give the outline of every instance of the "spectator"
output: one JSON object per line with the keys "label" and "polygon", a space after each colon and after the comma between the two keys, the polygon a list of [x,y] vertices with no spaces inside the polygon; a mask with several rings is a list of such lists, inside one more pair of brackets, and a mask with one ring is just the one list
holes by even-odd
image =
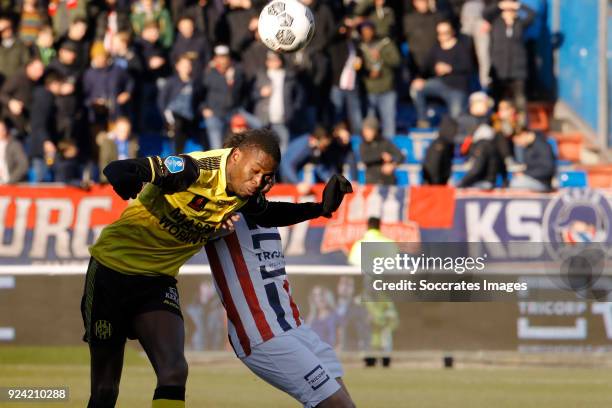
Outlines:
{"label": "spectator", "polygon": [[128,11],[122,8],[117,4],[117,0],[105,0],[103,6],[97,15],[95,23],[95,40],[103,42],[106,49],[110,51],[112,46],[113,38],[118,32],[131,32],[131,23]]}
{"label": "spectator", "polygon": [[154,21],[150,21],[145,24],[142,30],[141,35],[136,42],[136,47],[144,63],[144,72],[143,81],[155,84],[161,78],[166,77],[169,73],[170,67],[166,51],[160,41],[160,32],[158,24]]}
{"label": "spectator", "polygon": [[126,70],[116,65],[110,60],[109,55],[101,42],[97,42],[92,46],[91,55],[91,67],[85,73],[83,80],[83,87],[85,102],[88,112],[88,116],[92,135],[96,135],[101,131],[107,128],[109,121],[121,116],[129,115],[129,104],[134,87],[134,82],[129,76]]}
{"label": "spectator", "polygon": [[19,37],[24,44],[29,47],[36,41],[39,31],[48,21],[48,16],[45,9],[41,7],[41,2],[37,0],[23,0],[21,5],[19,29]]}
{"label": "spectator", "polygon": [[382,122],[382,135],[389,140],[395,135],[397,94],[395,90],[395,70],[401,62],[399,51],[393,42],[388,38],[377,39],[375,27],[371,22],[367,21],[360,25],[361,42],[359,48],[361,55],[361,69],[368,100],[368,116],[378,115]]}
{"label": "spectator", "polygon": [[22,144],[17,140],[12,137],[8,130],[7,125],[4,121],[0,121],[0,185],[16,183],[24,180],[28,171],[28,161]]}
{"label": "spectator", "polygon": [[88,27],[87,20],[82,17],[77,17],[70,25],[67,33],[60,41],[62,44],[67,41],[72,42],[76,55],[76,59],[74,63],[81,74],[89,67],[89,52],[91,44],[86,37]]}
{"label": "spectator", "polygon": [[202,34],[210,45],[222,42],[218,36],[220,29],[219,24],[226,10],[226,2],[206,0],[169,0],[171,15],[176,26],[179,19],[184,16],[189,16],[194,22],[196,26],[196,31]]}
{"label": "spectator", "polygon": [[110,48],[110,54],[114,63],[119,67],[127,70],[131,78],[141,78],[144,69],[142,61],[135,47],[131,42],[130,33],[126,32],[120,32],[113,36],[112,44]]}
{"label": "spectator", "polygon": [[[248,130],[248,124],[246,120],[243,116],[239,114],[234,114],[230,120],[229,131],[232,134],[240,133],[244,131]],[[226,135],[226,139],[228,136],[230,135]]]}
{"label": "spectator", "polygon": [[18,136],[24,136],[29,128],[30,110],[34,88],[42,77],[44,72],[44,66],[39,58],[34,58],[28,62],[25,68],[6,81],[0,90],[0,101],[2,104],[2,120],[11,124],[16,129]]}
{"label": "spectator", "polygon": [[[132,133],[131,121],[126,117],[119,117],[110,127],[110,131],[100,133],[97,138],[97,142],[99,146],[100,153],[99,158],[99,168],[102,169],[111,162],[115,160],[122,160],[137,157],[139,147],[137,139]],[[101,173],[100,178],[100,182],[107,182],[106,177]]]}
{"label": "spectator", "polygon": [[360,153],[361,159],[366,167],[366,184],[396,185],[395,171],[398,165],[402,163],[404,159],[402,152],[389,140],[380,136],[378,120],[373,117],[369,117],[364,120],[362,134],[363,142],[360,147]]}
{"label": "spectator", "polygon": [[471,187],[489,190],[495,188],[497,174],[499,171],[499,160],[494,142],[495,134],[491,126],[487,124],[481,124],[475,131],[472,137],[472,142],[469,151],[468,171],[458,185],[460,187]]}
{"label": "spectator", "polygon": [[362,118],[362,99],[360,93],[360,80],[357,69],[359,65],[358,47],[352,37],[352,28],[350,24],[346,24],[340,27],[338,34],[330,46],[330,54],[335,57],[331,59],[332,81],[332,85],[330,98],[334,108],[334,117],[333,121],[334,125],[343,121],[346,115],[352,132],[356,134],[361,134]]}
{"label": "spectator", "polygon": [[410,70],[413,77],[425,78],[426,74],[426,63],[430,52],[436,44],[437,35],[436,30],[438,23],[444,20],[444,16],[439,12],[432,10],[430,0],[412,0],[414,11],[407,13],[404,17],[403,23],[404,31],[404,35],[408,44],[410,60]]}
{"label": "spectator", "polygon": [[310,132],[317,122],[328,124],[331,120],[329,105],[329,98],[331,86],[330,65],[330,57],[328,53],[328,47],[337,30],[337,25],[328,3],[318,0],[303,0],[302,3],[311,9],[316,23],[316,28],[312,39],[306,47],[289,55],[288,66],[295,71],[299,81],[302,85],[306,92],[306,104],[303,117],[304,127]]}
{"label": "spectator", "polygon": [[208,134],[209,148],[214,149],[222,148],[222,138],[230,118],[235,113],[239,113],[253,123],[250,127],[258,127],[258,121],[253,119],[243,108],[245,101],[245,79],[242,69],[231,60],[229,47],[221,44],[214,49],[215,55],[206,72],[203,83],[205,96],[200,108],[205,120]]}
{"label": "spectator", "polygon": [[[253,83],[257,74],[265,64],[267,56],[268,49],[261,40],[257,28],[257,23],[253,26],[249,24],[249,28],[252,33],[253,39],[242,54],[241,56],[242,60],[241,65],[242,66],[248,83],[250,88]],[[257,18],[253,21],[257,22]]]}
{"label": "spectator", "polygon": [[526,189],[538,192],[546,192],[552,189],[552,180],[556,171],[556,160],[551,146],[546,140],[545,136],[539,133],[522,128],[513,138],[514,144],[524,149],[523,155],[525,168],[524,172],[515,173],[510,183],[510,188],[521,189]]}
{"label": "spectator", "polygon": [[196,122],[198,98],[198,88],[197,83],[194,79],[193,65],[194,57],[189,52],[179,57],[175,65],[176,72],[173,76],[169,78],[160,92],[158,103],[160,110],[163,114],[169,135],[174,138],[174,149],[176,153],[183,153],[185,144],[189,137],[195,133],[196,127]]}
{"label": "spectator", "polygon": [[358,179],[357,168],[357,158],[355,153],[352,148],[351,139],[351,134],[345,122],[339,122],[333,129],[333,140],[332,144],[328,150],[323,156],[329,155],[338,158],[338,173],[346,173],[347,169],[351,180],[355,181]]}
{"label": "spectator", "polygon": [[258,14],[256,10],[252,8],[252,4],[251,0],[227,0],[225,13],[219,23],[217,31],[217,40],[228,44],[232,54],[239,57],[253,39],[252,32],[257,23]]}
{"label": "spectator", "polygon": [[26,64],[30,57],[29,51],[27,47],[15,34],[13,20],[7,15],[0,15],[0,37],[1,41],[0,48],[0,82],[4,82],[7,78],[11,77],[22,69]]}
{"label": "spectator", "polygon": [[140,38],[137,38],[135,42],[136,49],[141,58],[143,65],[143,73],[139,80],[140,90],[139,116],[140,122],[139,131],[142,133],[157,133],[163,128],[163,122],[162,115],[158,108],[157,102],[159,88],[170,72],[171,68],[167,54],[163,47],[159,41],[159,29],[156,23],[153,21],[145,24]]}
{"label": "spectator", "polygon": [[211,57],[210,45],[207,41],[203,34],[196,31],[194,20],[188,16],[183,16],[178,21],[177,27],[178,33],[171,52],[170,57],[172,64],[176,64],[180,56],[186,53],[192,53],[195,57],[193,71],[198,79],[202,75],[204,67],[207,65]]}
{"label": "spectator", "polygon": [[437,24],[438,44],[433,47],[426,63],[426,71],[430,79],[416,78],[411,85],[411,94],[416,106],[418,122],[418,127],[429,127],[427,112],[427,97],[435,97],[441,99],[446,103],[451,117],[456,118],[462,113],[470,86],[470,80],[474,72],[472,49],[469,42],[463,37],[457,37],[450,22],[444,21]]}
{"label": "spectator", "polygon": [[48,71],[55,71],[61,74],[65,80],[71,81],[75,86],[80,80],[81,76],[83,73],[77,63],[78,54],[77,53],[79,47],[78,44],[70,40],[66,40],[60,45],[58,53],[58,58],[52,61],[48,66]]}
{"label": "spectator", "polygon": [[481,87],[486,88],[490,85],[490,71],[491,67],[490,54],[490,23],[483,18],[483,14],[485,7],[485,0],[466,0],[461,10],[461,33],[472,38],[478,63],[479,73],[479,80]]}
{"label": "spectator", "polygon": [[279,135],[281,152],[285,152],[290,136],[289,128],[295,113],[299,111],[303,103],[303,94],[300,85],[297,81],[293,72],[285,69],[283,59],[279,54],[269,51],[266,59],[265,70],[260,71],[256,78],[253,89],[253,99],[255,103],[254,112],[263,125],[269,125]]}
{"label": "spectator", "polygon": [[501,159],[501,173],[506,187],[508,180],[508,168],[516,165],[513,138],[519,129],[525,125],[524,115],[519,113],[511,100],[504,99],[499,102],[497,111],[492,118],[493,127],[496,132],[496,145],[498,153]]}
{"label": "spectator", "polygon": [[79,160],[79,150],[76,141],[69,139],[62,139],[57,144],[57,151],[53,167],[54,181],[69,184],[81,185],[81,164]]}
{"label": "spectator", "polygon": [[[505,0],[486,8],[485,17],[491,24],[491,56],[493,87],[493,92],[496,100],[506,97],[512,97],[518,110],[524,113],[526,108],[525,88],[525,82],[528,73],[527,52],[524,40],[524,33],[526,29],[533,21],[535,17],[533,10],[517,1],[511,0]],[[519,15],[519,11],[525,14],[524,18]]]}
{"label": "spectator", "polygon": [[33,170],[33,182],[39,182],[45,180],[48,170],[54,163],[57,150],[55,143],[60,139],[56,127],[56,99],[60,95],[63,82],[63,77],[58,73],[52,71],[45,75],[44,84],[37,86],[34,90],[32,98],[31,115],[31,120],[30,122],[31,130],[28,143],[29,151],[28,151]]}
{"label": "spectator", "polygon": [[438,137],[430,144],[425,153],[422,172],[423,178],[423,184],[430,185],[446,185],[450,177],[452,170],[452,164],[455,144],[454,139],[457,132],[457,122],[447,116],[443,118],[440,125]]}
{"label": "spectator", "polygon": [[491,125],[491,109],[493,106],[493,101],[485,92],[475,92],[470,95],[469,100],[468,112],[462,114],[456,119],[457,123],[457,133],[455,137],[455,141],[460,144],[467,144],[469,149],[469,144],[473,135],[481,125]]}
{"label": "spectator", "polygon": [[396,21],[395,14],[392,8],[386,5],[386,0],[366,0],[357,2],[354,11],[355,15],[362,16],[374,24],[376,33],[381,37],[395,38],[395,29]]}
{"label": "spectator", "polygon": [[132,11],[130,15],[130,19],[134,33],[140,35],[143,31],[147,23],[155,22],[159,29],[159,40],[162,47],[166,50],[172,46],[174,33],[174,27],[171,20],[170,15],[167,9],[163,7],[163,3],[158,0],[136,0],[132,6]]}
{"label": "spectator", "polygon": [[69,29],[69,25],[77,18],[86,18],[86,5],[87,1],[83,0],[50,0],[48,3],[48,15],[51,17],[53,29],[57,38],[63,37]]}
{"label": "spectator", "polygon": [[36,41],[35,51],[45,66],[49,65],[52,60],[56,58],[57,52],[53,46],[54,42],[54,38],[53,31],[51,26],[42,26],[38,34]]}
{"label": "spectator", "polygon": [[[283,182],[296,185],[300,194],[306,194],[311,190],[312,183],[321,182],[326,182],[333,174],[338,172],[338,165],[343,162],[340,157],[323,154],[331,147],[333,140],[332,136],[323,126],[317,126],[313,132],[299,137],[290,142],[284,154],[280,165],[281,177]],[[308,163],[314,165],[314,180],[305,180],[300,182],[298,174]]]}

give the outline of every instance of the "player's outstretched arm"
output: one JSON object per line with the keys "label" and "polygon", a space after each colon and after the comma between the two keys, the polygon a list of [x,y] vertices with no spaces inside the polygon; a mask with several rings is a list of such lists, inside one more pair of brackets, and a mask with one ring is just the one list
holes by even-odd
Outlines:
{"label": "player's outstretched arm", "polygon": [[249,219],[258,225],[265,227],[275,227],[286,226],[295,224],[322,216],[329,218],[339,207],[342,202],[344,195],[353,191],[351,183],[344,176],[336,174],[330,178],[324,190],[321,203],[299,203],[277,202],[268,202],[261,195],[257,199],[253,198],[241,211],[250,218]]}
{"label": "player's outstretched arm", "polygon": [[176,155],[163,159],[157,156],[113,161],[104,168],[103,172],[119,196],[125,200],[136,197],[145,183],[149,182],[160,187],[166,195],[185,190],[199,178],[199,168],[196,160],[187,155]]}

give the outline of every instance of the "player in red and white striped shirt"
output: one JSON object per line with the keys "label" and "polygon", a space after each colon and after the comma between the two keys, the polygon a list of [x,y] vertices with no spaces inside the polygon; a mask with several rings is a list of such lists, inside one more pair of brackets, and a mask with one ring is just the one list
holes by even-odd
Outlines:
{"label": "player in red and white striped shirt", "polygon": [[285,262],[280,234],[276,227],[289,225],[321,216],[330,217],[340,204],[345,193],[352,191],[349,182],[341,176],[334,176],[325,189],[329,193],[335,188],[333,210],[326,209],[325,197],[331,195],[324,192],[324,203],[287,204],[287,211],[280,211],[272,220],[259,217],[242,215],[234,224],[234,231],[205,246],[216,287],[228,316],[229,339],[238,357],[257,375],[272,385],[286,392],[301,402],[305,407],[336,408],[355,407],[342,380],[342,368],[332,347],[322,341],[316,333],[305,324],[291,295],[290,285],[285,272]]}

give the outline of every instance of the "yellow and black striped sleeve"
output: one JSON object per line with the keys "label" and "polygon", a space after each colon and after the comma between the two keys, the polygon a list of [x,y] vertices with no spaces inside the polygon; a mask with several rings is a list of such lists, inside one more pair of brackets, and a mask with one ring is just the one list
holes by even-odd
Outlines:
{"label": "yellow and black striped sleeve", "polygon": [[124,189],[139,191],[143,183],[151,183],[158,186],[166,194],[170,194],[181,191],[185,191],[198,179],[200,172],[200,164],[197,160],[187,155],[176,155],[163,158],[157,156],[113,161],[105,167],[104,172],[111,184],[115,187],[120,186]]}

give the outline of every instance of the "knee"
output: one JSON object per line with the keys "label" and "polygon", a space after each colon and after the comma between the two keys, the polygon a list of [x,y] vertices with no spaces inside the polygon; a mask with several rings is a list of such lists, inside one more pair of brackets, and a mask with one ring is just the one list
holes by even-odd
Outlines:
{"label": "knee", "polygon": [[185,385],[187,380],[188,372],[188,365],[184,357],[180,356],[175,359],[171,362],[162,367],[158,367],[158,385]]}
{"label": "knee", "polygon": [[91,396],[87,408],[110,408],[114,407],[118,396],[119,390],[118,385],[116,386],[96,386],[92,388]]}

